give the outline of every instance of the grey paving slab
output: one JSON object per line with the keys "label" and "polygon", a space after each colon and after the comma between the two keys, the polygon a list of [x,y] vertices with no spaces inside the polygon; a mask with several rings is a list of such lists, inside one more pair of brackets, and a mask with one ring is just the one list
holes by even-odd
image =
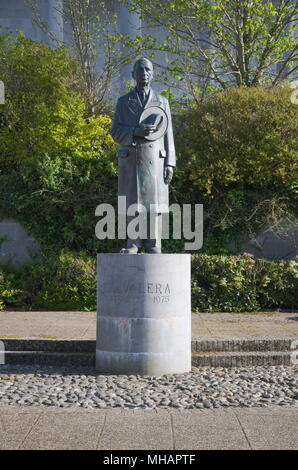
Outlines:
{"label": "grey paving slab", "polygon": [[92,320],[94,321],[91,321],[85,330],[83,334],[82,339],[87,340],[90,338],[92,339],[94,335],[94,331],[96,330],[96,319]]}
{"label": "grey paving slab", "polygon": [[128,410],[120,413],[107,412],[106,421],[103,432],[98,445],[98,449],[105,450],[171,450],[173,449],[173,441],[171,417],[169,413],[157,413],[154,411],[148,410],[132,411]]}
{"label": "grey paving slab", "polygon": [[52,408],[48,409],[33,407],[29,410],[21,407],[7,407],[0,410],[1,436],[0,449],[90,449],[113,450],[136,450],[140,449],[151,450],[211,450],[234,449],[297,449],[297,427],[298,409],[256,409],[204,410],[181,410],[175,411],[155,410],[85,410]]}
{"label": "grey paving slab", "polygon": [[251,447],[236,417],[231,413],[224,411],[210,412],[206,412],[198,410],[192,410],[190,411],[185,411],[172,414],[174,434],[174,444],[176,450],[231,450],[235,449],[244,450],[249,450]]}
{"label": "grey paving slab", "polygon": [[[192,314],[192,338],[200,340],[251,339],[298,339],[298,312],[269,313],[196,313]],[[0,315],[0,337],[28,338],[83,339],[96,340],[96,312],[20,312],[2,311]]]}
{"label": "grey paving slab", "polygon": [[254,450],[298,450],[298,407],[297,410],[293,410],[290,412],[283,412],[282,410],[269,413],[252,413],[238,412],[237,415],[243,430]]}
{"label": "grey paving slab", "polygon": [[18,450],[20,446],[21,442],[20,438],[19,440],[10,439],[2,438],[1,437],[0,450]]}
{"label": "grey paving slab", "polygon": [[3,450],[15,449],[19,447],[22,443],[31,430],[38,421],[41,415],[41,410],[32,411],[20,410],[16,411],[13,409],[11,410],[1,410],[0,415],[0,449]]}
{"label": "grey paving slab", "polygon": [[95,450],[97,446],[98,440],[104,423],[105,417],[105,413],[94,413],[77,411],[75,412],[49,412],[51,413],[44,412],[28,434],[19,449],[43,449],[48,450],[55,449],[59,450],[72,449],[86,449]]}

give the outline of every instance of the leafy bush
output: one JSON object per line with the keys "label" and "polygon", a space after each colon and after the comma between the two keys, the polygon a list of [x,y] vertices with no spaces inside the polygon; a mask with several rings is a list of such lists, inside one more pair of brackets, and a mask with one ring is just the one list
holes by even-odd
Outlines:
{"label": "leafy bush", "polygon": [[283,86],[267,88],[247,88],[227,89],[202,102],[200,106],[183,112],[181,118],[176,120],[176,139],[179,166],[177,168],[172,196],[177,201],[184,202],[203,203],[205,215],[204,226],[204,243],[203,250],[208,253],[229,253],[226,249],[230,241],[244,238],[254,235],[260,230],[268,225],[276,227],[282,219],[294,217],[297,213],[298,201],[298,165],[297,161],[298,147],[297,133],[298,123],[297,105],[292,104],[290,98],[291,89],[285,83]]}
{"label": "leafy bush", "polygon": [[[287,262],[255,259],[251,255],[231,256],[192,255],[192,311],[227,312],[245,312],[277,308],[291,309],[298,308],[298,258]],[[0,269],[0,304],[2,308],[9,307],[31,309],[64,310],[92,310],[96,308],[96,279],[95,258],[90,257],[83,253],[74,254],[63,252],[58,256],[51,256],[42,262],[34,265],[28,265],[19,271],[13,271],[7,267]]]}
{"label": "leafy bush", "polygon": [[18,301],[19,295],[22,293],[21,290],[15,288],[14,285],[15,281],[14,276],[8,274],[6,271],[4,274],[0,268],[0,310],[2,310],[8,305],[13,304]]}
{"label": "leafy bush", "polygon": [[260,309],[260,305],[257,299],[257,290],[256,283],[255,262],[251,257],[241,256],[237,257],[198,255],[192,256],[192,303],[194,311],[226,311],[230,312],[249,311],[255,311]]}
{"label": "leafy bush", "polygon": [[274,262],[263,259],[256,259],[257,274],[258,272],[257,281],[258,299],[262,308],[298,308],[298,256],[292,260],[288,261],[280,260],[282,261]]}
{"label": "leafy bush", "polygon": [[5,83],[6,99],[0,110],[0,217],[14,217],[25,225],[37,240],[48,249],[60,249],[66,246],[73,250],[87,249],[94,252],[99,244],[94,235],[95,218],[94,213],[96,206],[103,202],[113,202],[116,197],[116,176],[115,145],[109,133],[111,121],[110,117],[89,115],[83,95],[79,91],[80,79],[76,68],[76,64],[64,49],[52,49],[41,43],[37,43],[20,35],[15,38],[8,36],[0,36],[0,58],[1,64],[0,79]]}
{"label": "leafy bush", "polygon": [[217,311],[234,312],[257,311],[265,308],[267,309],[276,308],[293,309],[298,307],[298,257],[289,261],[272,261],[261,259],[255,259],[252,255],[224,256],[192,255],[192,302],[194,311]]}
{"label": "leafy bush", "polygon": [[[0,288],[0,301],[7,306],[13,306],[18,308],[56,310],[92,310],[96,308],[96,272],[94,260],[83,253],[73,254],[63,252],[58,256],[51,256],[39,263],[28,265],[17,271],[13,271],[9,268],[3,269],[2,278],[7,285],[5,290]],[[1,275],[0,277],[0,287],[1,285]],[[11,289],[13,285],[16,289]]]}

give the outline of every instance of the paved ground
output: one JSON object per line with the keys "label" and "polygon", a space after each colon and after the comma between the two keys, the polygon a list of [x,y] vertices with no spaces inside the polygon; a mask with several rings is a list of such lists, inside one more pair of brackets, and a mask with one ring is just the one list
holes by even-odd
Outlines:
{"label": "paved ground", "polygon": [[[298,339],[298,312],[292,313],[277,313],[238,314],[232,313],[197,313],[192,315],[192,339],[206,340],[264,339]],[[96,312],[20,312],[2,311],[0,315],[0,338],[18,338],[71,339],[96,340]]]}
{"label": "paved ground", "polygon": [[[110,409],[106,410],[62,409],[55,406],[47,408],[43,407],[3,406],[0,410],[0,449],[51,449],[156,450],[235,449],[298,449],[298,407],[254,408],[250,409],[236,408],[205,410],[167,410],[163,409],[131,410]],[[298,339],[298,313],[277,313],[255,314],[192,314],[192,338],[199,340],[272,339]],[[95,340],[96,312],[0,312],[0,338],[63,339],[83,339]]]}
{"label": "paved ground", "polygon": [[297,427],[298,409],[294,410],[227,410],[157,411],[148,410],[126,411],[109,410],[105,411],[60,410],[55,408],[50,410],[15,408],[1,409],[0,418],[0,449],[89,449],[112,450],[188,450],[257,449],[298,449],[298,431]]}

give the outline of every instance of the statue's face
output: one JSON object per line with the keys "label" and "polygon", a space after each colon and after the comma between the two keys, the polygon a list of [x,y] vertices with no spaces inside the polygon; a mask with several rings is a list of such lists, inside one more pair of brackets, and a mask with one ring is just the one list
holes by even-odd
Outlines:
{"label": "statue's face", "polygon": [[141,60],[136,62],[133,73],[133,77],[136,81],[138,87],[143,88],[149,86],[152,80],[153,76],[153,68],[152,63],[146,60]]}

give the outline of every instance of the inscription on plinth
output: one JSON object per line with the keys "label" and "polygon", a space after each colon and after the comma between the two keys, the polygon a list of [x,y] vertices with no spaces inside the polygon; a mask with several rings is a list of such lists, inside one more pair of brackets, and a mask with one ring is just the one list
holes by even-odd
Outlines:
{"label": "inscription on plinth", "polygon": [[98,258],[97,339],[96,364],[97,369],[104,372],[155,375],[184,372],[189,371],[191,366],[191,314],[190,291],[190,255],[163,254],[145,255],[101,254]]}

